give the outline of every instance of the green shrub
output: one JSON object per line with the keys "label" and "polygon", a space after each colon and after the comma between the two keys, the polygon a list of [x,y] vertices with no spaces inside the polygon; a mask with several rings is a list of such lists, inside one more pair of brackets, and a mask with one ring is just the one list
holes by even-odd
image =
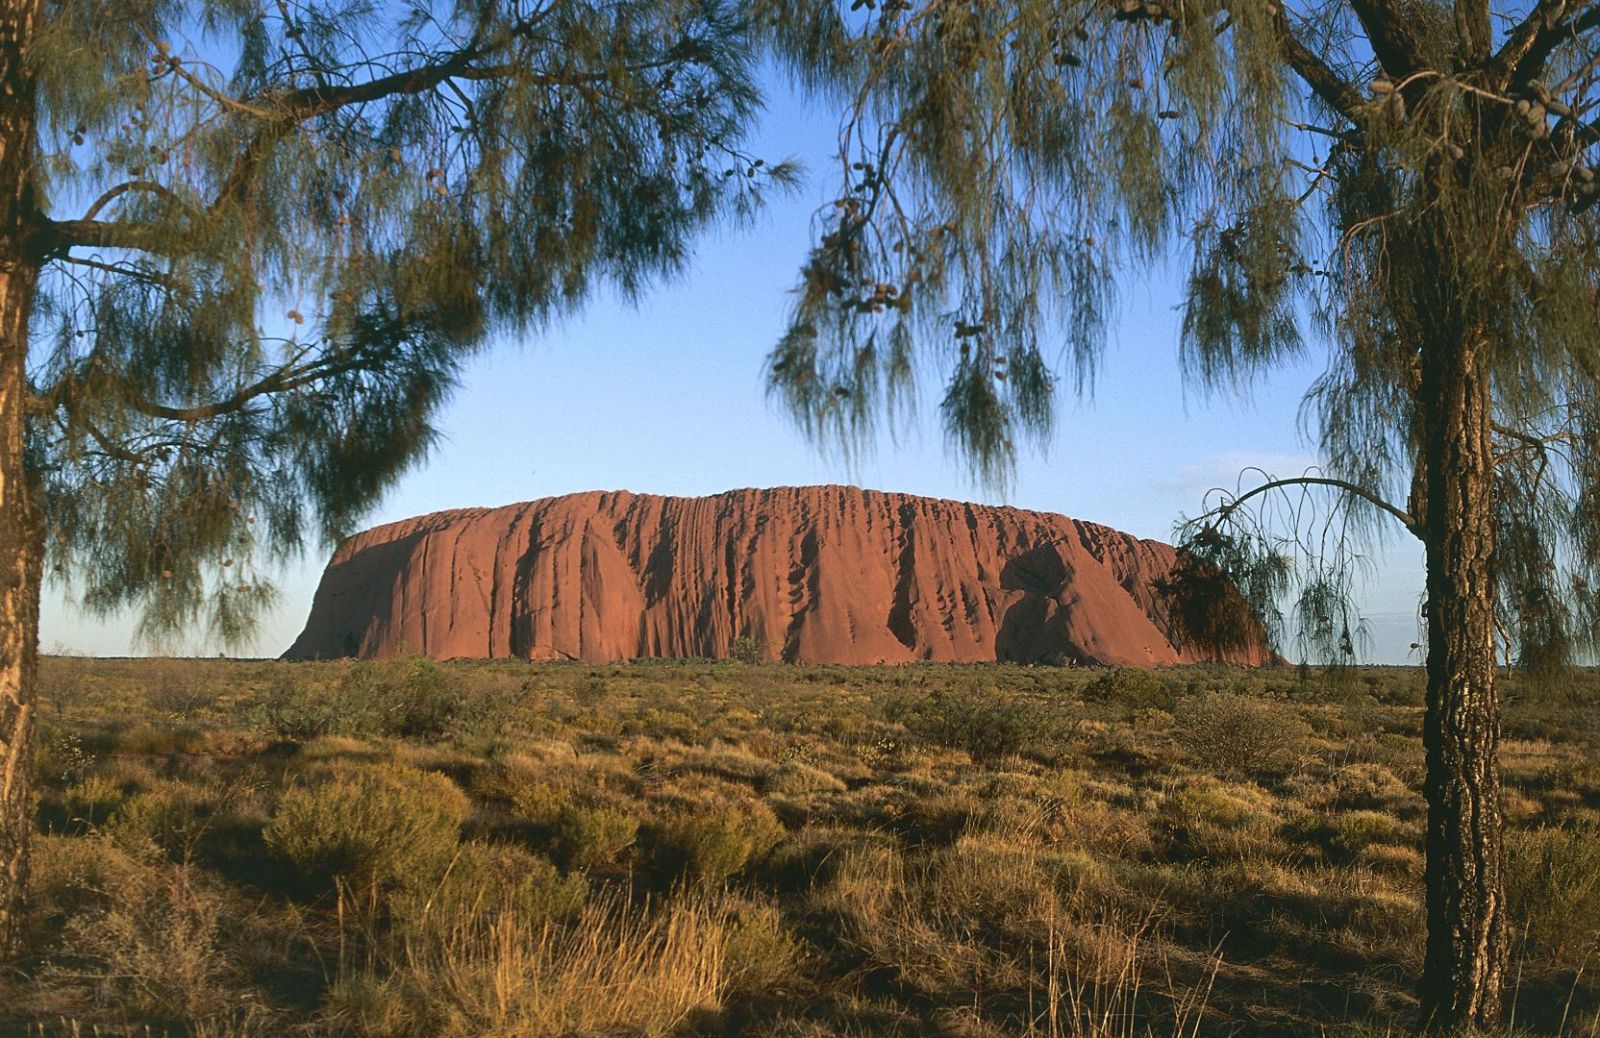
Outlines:
{"label": "green shrub", "polygon": [[155,756],[167,756],[198,752],[204,747],[205,734],[193,726],[161,724],[157,725],[146,724],[133,726],[117,733],[113,745],[114,751],[125,754]]}
{"label": "green shrub", "polygon": [[250,723],[285,740],[304,742],[323,736],[350,730],[352,719],[347,705],[334,689],[310,688],[292,679],[280,679],[271,685],[263,698],[251,712]]}
{"label": "green shrub", "polygon": [[109,776],[98,774],[91,774],[66,789],[63,795],[63,802],[70,820],[96,826],[105,823],[128,796],[122,785]]}
{"label": "green shrub", "polygon": [[1270,814],[1261,790],[1211,781],[1186,784],[1170,792],[1162,803],[1163,816],[1173,823],[1186,825],[1199,823],[1220,828],[1239,828],[1257,826]]}
{"label": "green shrub", "polygon": [[1029,747],[1049,750],[1067,734],[1064,719],[1041,704],[989,687],[970,686],[959,688],[934,690],[925,700],[912,706],[905,717],[907,727],[931,743],[968,752],[975,760],[990,761],[1014,755]]}
{"label": "green shrub", "polygon": [[1273,702],[1230,693],[1207,693],[1182,700],[1175,710],[1175,736],[1196,766],[1222,776],[1245,777],[1287,770],[1297,762],[1311,730],[1291,709]]}
{"label": "green shrub", "polygon": [[558,808],[554,822],[555,839],[557,851],[569,867],[584,868],[611,864],[635,841],[640,823],[636,818],[606,807],[566,803]]}
{"label": "green shrub", "polygon": [[443,775],[390,764],[339,770],[316,784],[294,787],[284,794],[263,836],[268,848],[294,865],[303,878],[323,890],[337,880],[359,888],[371,885],[392,889],[435,880],[443,873],[457,849],[460,826],[470,813],[470,803],[464,793]]}
{"label": "green shrub", "polygon": [[730,649],[729,659],[749,665],[758,664],[766,661],[769,657],[766,645],[759,639],[751,635],[745,635],[734,640]]}
{"label": "green shrub", "polygon": [[775,905],[761,903],[741,903],[734,907],[727,927],[724,932],[723,963],[725,982],[733,993],[765,996],[795,973],[801,950],[800,943],[787,931],[782,914]]}
{"label": "green shrub", "polygon": [[1381,763],[1359,763],[1340,769],[1333,777],[1332,784],[1336,801],[1340,806],[1364,809],[1373,809],[1417,799],[1416,794],[1408,784]]}
{"label": "green shrub", "polygon": [[110,817],[105,829],[114,841],[126,846],[153,845],[174,858],[185,859],[191,856],[206,828],[214,806],[212,798],[203,791],[182,783],[164,782],[147,791],[137,793],[125,800]]}
{"label": "green shrub", "polygon": [[1276,818],[1275,803],[1269,794],[1254,785],[1221,782],[1214,779],[1200,779],[1172,789],[1161,802],[1161,822],[1170,839],[1172,853],[1181,858],[1191,857],[1214,861],[1258,859],[1274,856],[1282,849],[1272,833]]}
{"label": "green shrub", "polygon": [[595,710],[607,701],[611,696],[612,691],[611,684],[603,677],[593,674],[579,682],[573,690],[573,698],[580,707],[589,710]]}
{"label": "green shrub", "polygon": [[73,785],[85,778],[95,763],[95,756],[84,745],[79,732],[49,724],[41,724],[35,743],[33,758],[34,773],[43,784]]}
{"label": "green shrub", "polygon": [[972,825],[983,809],[983,804],[970,790],[957,790],[936,792],[910,797],[899,803],[891,815],[893,826],[906,840],[919,844],[942,845],[952,843]]}
{"label": "green shrub", "polygon": [[782,825],[767,805],[756,803],[720,809],[675,813],[656,829],[653,842],[656,858],[667,874],[685,876],[706,886],[720,885],[750,864],[764,860],[786,833]]}
{"label": "green shrub", "polygon": [[1600,830],[1586,826],[1572,829],[1546,827],[1530,830],[1508,830],[1505,835],[1505,882],[1509,913],[1515,928],[1525,933],[1528,943],[1558,968],[1576,969],[1589,959],[1600,937]]}
{"label": "green shrub", "polygon": [[798,761],[786,761],[761,779],[760,788],[764,793],[794,795],[813,793],[838,793],[846,790],[846,784],[830,772]]}
{"label": "green shrub", "polygon": [[461,845],[444,877],[435,885],[411,888],[398,894],[390,904],[396,924],[407,938],[448,941],[464,920],[474,917],[492,917],[504,913],[515,917],[522,925],[535,926],[572,917],[587,902],[589,881],[580,874],[563,875],[549,860],[516,846],[471,842]]}
{"label": "green shrub", "polygon": [[1153,709],[1170,712],[1174,709],[1179,690],[1176,680],[1147,669],[1125,667],[1103,669],[1084,686],[1081,693],[1084,700],[1090,702],[1122,705],[1134,709]]}
{"label": "green shrub", "polygon": [[509,790],[509,798],[513,807],[520,815],[537,824],[554,827],[562,811],[572,805],[572,796],[568,790],[543,782],[533,782],[517,785]]}
{"label": "green shrub", "polygon": [[450,733],[462,709],[464,694],[456,674],[425,658],[378,662],[357,662],[346,671],[335,692],[335,698],[348,718],[342,731],[352,734],[375,734],[429,740],[442,738]]}
{"label": "green shrub", "polygon": [[1135,732],[1150,734],[1164,734],[1171,731],[1175,722],[1173,715],[1165,710],[1153,707],[1138,707],[1131,713],[1131,726]]}
{"label": "green shrub", "polygon": [[472,695],[460,674],[424,657],[377,662],[358,661],[344,670],[338,681],[327,685],[308,685],[292,678],[276,680],[252,713],[251,722],[283,738],[303,742],[325,735],[386,736],[433,741],[457,734],[477,723],[477,715],[485,706],[482,696]]}
{"label": "green shrub", "polygon": [[1370,846],[1403,843],[1409,838],[1404,824],[1390,815],[1378,811],[1360,810],[1339,813],[1333,820],[1327,842],[1328,849],[1334,861],[1351,862]]}

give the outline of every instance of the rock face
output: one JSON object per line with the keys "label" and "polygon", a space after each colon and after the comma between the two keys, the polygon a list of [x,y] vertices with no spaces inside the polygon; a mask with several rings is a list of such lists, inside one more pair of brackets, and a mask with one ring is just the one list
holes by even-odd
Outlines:
{"label": "rock face", "polygon": [[[831,486],[733,491],[701,499],[599,492],[576,494],[498,508],[444,511],[371,529],[341,544],[323,577],[306,627],[286,658],[378,657],[418,652],[435,658],[575,659],[596,662],[645,657],[726,657],[738,643],[769,658],[808,663],[873,663],[923,661],[1011,661],[1158,666],[1199,660],[1200,652],[1176,645],[1152,586],[1175,562],[1173,547],[1059,515]],[[1263,643],[1233,661],[1255,665],[1274,658]]]}

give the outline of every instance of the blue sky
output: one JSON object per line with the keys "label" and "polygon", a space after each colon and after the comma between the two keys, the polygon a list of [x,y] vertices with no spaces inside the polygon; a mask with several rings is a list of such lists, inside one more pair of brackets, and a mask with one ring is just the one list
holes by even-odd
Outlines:
{"label": "blue sky", "polygon": [[[442,421],[443,437],[431,457],[398,482],[371,517],[373,524],[446,508],[500,504],[595,488],[696,496],[738,487],[849,482],[878,489],[1016,505],[1100,522],[1146,537],[1169,539],[1180,512],[1194,514],[1207,488],[1235,485],[1241,470],[1254,464],[1280,474],[1298,474],[1317,459],[1297,422],[1300,397],[1321,368],[1320,358],[1280,369],[1243,396],[1209,396],[1185,385],[1177,363],[1179,284],[1171,269],[1127,270],[1120,280],[1120,303],[1092,398],[1062,394],[1054,439],[1046,451],[1026,454],[1004,499],[974,483],[947,448],[936,424],[936,400],[925,399],[921,423],[853,465],[818,452],[764,396],[762,361],[782,328],[790,291],[809,239],[809,216],[826,197],[836,126],[822,104],[804,102],[776,78],[753,151],[769,158],[798,157],[809,170],[799,193],[775,200],[750,226],[724,228],[702,239],[694,261],[681,277],[653,289],[634,305],[600,296],[583,313],[526,342],[503,342],[470,365]],[[1420,546],[1395,536],[1383,552],[1363,596],[1372,631],[1371,661],[1416,663],[1414,612],[1422,581]],[[114,655],[133,652],[131,616],[99,621],[75,611],[59,590],[46,589],[40,641],[45,650]],[[249,654],[275,656],[291,642],[304,622],[327,551],[313,544],[300,564],[278,575],[283,597]],[[215,649],[195,641],[169,651],[202,653]]]}

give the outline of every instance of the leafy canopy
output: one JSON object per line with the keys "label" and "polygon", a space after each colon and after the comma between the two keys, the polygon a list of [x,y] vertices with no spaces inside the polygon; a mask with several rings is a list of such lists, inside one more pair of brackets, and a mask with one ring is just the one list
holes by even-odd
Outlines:
{"label": "leafy canopy", "polygon": [[30,450],[53,569],[96,611],[142,606],[144,632],[160,637],[202,617],[219,637],[239,639],[272,589],[254,567],[293,555],[311,533],[334,539],[430,446],[435,416],[465,359],[497,335],[526,335],[581,304],[601,281],[630,294],[680,267],[693,234],[716,219],[746,214],[793,170],[746,155],[740,143],[758,107],[751,32],[738,4],[707,0],[266,0],[49,0],[28,60],[40,84],[33,222],[40,269],[30,348]]}
{"label": "leafy canopy", "polygon": [[[1093,379],[1118,276],[1175,251],[1188,265],[1180,355],[1185,372],[1207,389],[1232,389],[1312,346],[1327,352],[1327,370],[1306,395],[1306,417],[1326,457],[1323,470],[1222,495],[1185,533],[1201,560],[1228,562],[1269,611],[1296,556],[1301,637],[1338,655],[1355,627],[1346,601],[1357,566],[1333,557],[1393,520],[1421,536],[1423,351],[1430,341],[1481,353],[1491,381],[1496,463],[1496,576],[1507,639],[1527,663],[1551,666],[1598,643],[1600,604],[1600,252],[1596,251],[1600,9],[1585,0],[1492,4],[1484,0],[994,0],[861,0],[845,5],[770,0],[762,7],[780,48],[810,85],[847,101],[837,199],[821,213],[788,330],[770,356],[771,389],[813,436],[859,446],[903,410],[930,368],[944,385],[939,410],[953,445],[986,483],[1004,482],[1021,443],[1046,440],[1061,377],[1081,389]],[[1251,507],[1278,493],[1273,522]]]}

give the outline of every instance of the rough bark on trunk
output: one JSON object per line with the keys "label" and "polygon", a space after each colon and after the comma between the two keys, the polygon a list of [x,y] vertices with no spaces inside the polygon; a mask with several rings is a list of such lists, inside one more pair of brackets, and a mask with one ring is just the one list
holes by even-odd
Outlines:
{"label": "rough bark on trunk", "polygon": [[1507,932],[1501,857],[1500,717],[1495,684],[1493,466],[1490,432],[1491,388],[1481,345],[1468,336],[1442,336],[1424,349],[1422,392],[1425,437],[1428,634],[1428,688],[1424,735],[1427,763],[1428,826],[1426,848],[1427,944],[1421,990],[1423,1025],[1431,1031],[1449,1033],[1499,1026],[1507,957]]}
{"label": "rough bark on trunk", "polygon": [[30,755],[33,723],[32,695],[36,670],[42,539],[24,463],[25,377],[29,319],[38,273],[32,165],[35,127],[35,94],[23,57],[39,14],[41,0],[0,0],[0,955],[15,948],[26,876],[28,834],[32,828]]}

